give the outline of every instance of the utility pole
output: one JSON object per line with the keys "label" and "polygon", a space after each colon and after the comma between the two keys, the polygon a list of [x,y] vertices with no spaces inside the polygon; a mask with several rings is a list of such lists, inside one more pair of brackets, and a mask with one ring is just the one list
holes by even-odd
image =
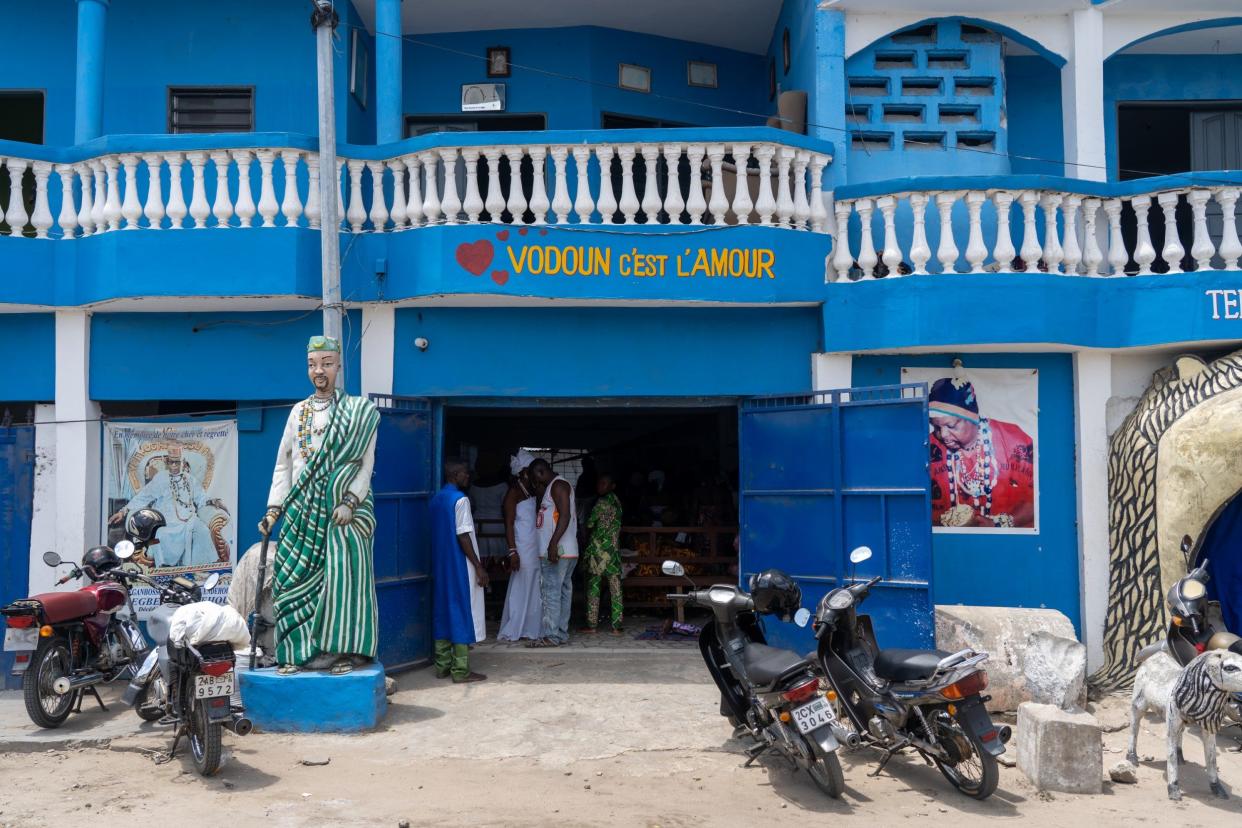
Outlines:
{"label": "utility pole", "polygon": [[[321,213],[321,242],[323,335],[342,341],[342,319],[344,311],[341,300],[339,242],[339,186],[336,152],[335,86],[334,81],[332,40],[339,18],[331,0],[315,0],[316,7],[312,14],[311,23],[316,35],[319,138],[319,197]],[[345,387],[345,355],[343,341],[341,362],[337,380],[338,387]]]}

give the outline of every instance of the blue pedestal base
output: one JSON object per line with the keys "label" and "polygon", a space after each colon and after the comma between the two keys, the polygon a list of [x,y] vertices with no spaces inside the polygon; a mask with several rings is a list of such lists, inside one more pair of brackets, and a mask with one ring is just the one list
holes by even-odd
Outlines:
{"label": "blue pedestal base", "polygon": [[238,668],[243,703],[247,715],[258,729],[268,732],[355,732],[374,729],[384,717],[387,707],[383,666],[376,662],[343,675],[332,675],[326,672],[306,671],[289,676],[277,675],[275,667],[250,671]]}

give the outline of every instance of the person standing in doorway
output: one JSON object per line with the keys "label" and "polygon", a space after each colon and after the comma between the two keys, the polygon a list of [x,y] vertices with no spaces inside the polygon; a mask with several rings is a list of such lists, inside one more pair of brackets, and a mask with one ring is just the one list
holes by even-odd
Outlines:
{"label": "person standing in doorway", "polygon": [[576,506],[573,488],[563,477],[555,474],[547,461],[540,458],[530,463],[529,472],[539,497],[536,521],[540,552],[543,612],[540,639],[527,645],[531,647],[555,647],[567,643],[573,591],[572,576],[578,560],[578,552]]}
{"label": "person standing in doorway", "polygon": [[587,522],[590,538],[584,554],[584,564],[587,574],[587,625],[581,632],[595,634],[598,624],[602,582],[607,580],[611,604],[611,625],[613,635],[622,635],[623,603],[621,588],[621,565],[619,545],[622,511],[620,501],[615,492],[615,484],[609,474],[600,474],[597,479],[596,491],[598,496]]}
{"label": "person standing in doorway", "polygon": [[437,678],[451,677],[454,683],[479,682],[487,676],[469,670],[469,646],[485,639],[484,592],[489,577],[479,561],[475,529],[469,500],[464,493],[470,479],[467,463],[453,457],[444,463],[445,486],[430,501],[433,548],[433,626],[435,669]]}
{"label": "person standing in doorway", "polygon": [[510,575],[500,629],[497,638],[504,641],[535,640],[541,637],[542,614],[540,551],[536,527],[536,500],[528,468],[535,458],[528,452],[522,449],[511,459],[510,468],[512,475],[511,483],[502,503],[502,510],[508,547],[508,563]]}

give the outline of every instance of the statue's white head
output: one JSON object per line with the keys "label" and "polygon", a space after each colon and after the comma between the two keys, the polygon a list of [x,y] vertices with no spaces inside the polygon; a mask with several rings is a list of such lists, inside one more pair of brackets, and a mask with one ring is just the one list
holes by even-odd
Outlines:
{"label": "statue's white head", "polygon": [[1208,654],[1207,672],[1214,685],[1221,690],[1231,693],[1242,693],[1242,655],[1229,651],[1213,651]]}

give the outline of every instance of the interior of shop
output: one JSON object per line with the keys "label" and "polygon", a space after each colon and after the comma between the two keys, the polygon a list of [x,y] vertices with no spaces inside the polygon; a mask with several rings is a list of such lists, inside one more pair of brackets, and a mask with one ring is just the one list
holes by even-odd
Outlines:
{"label": "interior of shop", "polygon": [[[602,474],[612,478],[624,512],[620,542],[627,630],[635,634],[670,619],[683,620],[665,594],[685,586],[684,580],[661,575],[660,562],[672,558],[681,560],[692,577],[735,581],[737,574],[738,421],[736,407],[522,407],[448,407],[444,415],[444,456],[462,456],[472,467],[471,499],[482,553],[488,565],[492,583],[486,599],[489,625],[500,620],[509,576],[503,563],[507,550],[501,504],[510,479],[509,459],[521,447],[546,460],[575,488],[581,548],[585,548],[587,518],[597,495],[597,482]],[[578,569],[572,629],[583,621],[582,569]]]}

